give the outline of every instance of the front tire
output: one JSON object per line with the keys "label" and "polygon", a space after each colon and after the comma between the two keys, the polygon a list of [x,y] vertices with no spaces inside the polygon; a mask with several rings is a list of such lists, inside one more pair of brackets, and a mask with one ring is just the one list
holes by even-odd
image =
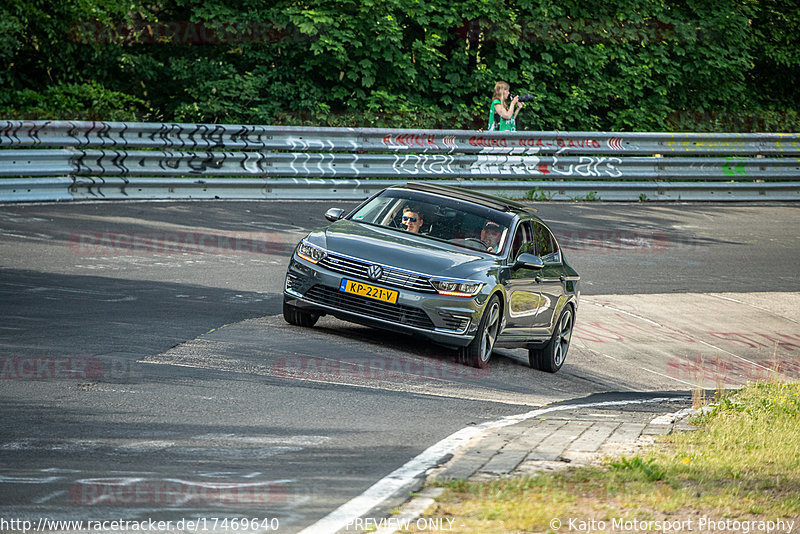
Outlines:
{"label": "front tire", "polygon": [[494,345],[500,329],[502,315],[499,296],[495,295],[490,298],[482,317],[475,338],[465,347],[459,349],[459,361],[470,366],[483,369],[488,367]]}
{"label": "front tire", "polygon": [[557,372],[562,366],[566,358],[571,340],[572,331],[574,326],[574,312],[571,306],[567,305],[561,314],[556,324],[556,327],[551,338],[544,347],[537,349],[528,349],[529,355],[529,363],[532,368],[551,373]]}
{"label": "front tire", "polygon": [[299,308],[288,303],[284,299],[283,306],[283,316],[287,323],[298,326],[307,327],[313,327],[319,318],[319,314],[316,314],[304,311]]}

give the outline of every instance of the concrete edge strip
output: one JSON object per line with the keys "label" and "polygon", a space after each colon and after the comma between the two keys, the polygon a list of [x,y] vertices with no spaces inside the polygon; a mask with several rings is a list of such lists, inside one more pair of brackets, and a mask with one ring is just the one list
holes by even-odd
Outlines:
{"label": "concrete edge strip", "polygon": [[[443,493],[444,488],[429,488],[421,492],[419,496],[413,498],[402,507],[396,521],[388,524],[376,530],[376,534],[395,534],[398,530],[397,526],[413,524],[431,505],[435,504],[435,499]],[[695,415],[704,411],[700,409],[686,408],[673,413],[655,417],[649,424],[669,424],[674,423],[690,415]]]}
{"label": "concrete edge strip", "polygon": [[374,534],[395,534],[399,527],[405,530],[409,530],[413,523],[418,520],[427,509],[434,504],[436,499],[444,492],[444,488],[428,488],[420,492],[419,496],[415,497],[403,506],[399,514],[394,517],[394,521],[386,521],[385,525],[378,528]]}
{"label": "concrete edge strip", "polygon": [[405,487],[410,485],[428,470],[438,465],[443,458],[451,454],[475,436],[488,431],[498,429],[548,413],[570,409],[628,405],[681,400],[688,397],[659,397],[655,398],[562,405],[534,410],[523,414],[504,417],[498,420],[464,428],[450,435],[427,449],[373,485],[360,495],[352,499],[315,523],[302,530],[299,534],[329,534],[341,530],[379,505]]}
{"label": "concrete edge strip", "polygon": [[687,408],[678,411],[674,413],[661,415],[654,418],[650,421],[650,424],[659,424],[666,425],[675,423],[678,420],[684,417],[694,414],[698,411],[693,408]]}

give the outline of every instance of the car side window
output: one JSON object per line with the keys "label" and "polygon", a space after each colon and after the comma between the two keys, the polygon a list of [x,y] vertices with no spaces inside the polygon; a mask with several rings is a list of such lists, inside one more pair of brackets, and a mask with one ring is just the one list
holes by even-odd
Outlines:
{"label": "car side window", "polygon": [[542,224],[538,222],[534,222],[534,233],[535,253],[542,259],[544,263],[560,263],[561,260],[557,244],[551,232]]}
{"label": "car side window", "polygon": [[532,242],[532,234],[529,221],[523,221],[518,226],[512,244],[511,254],[510,257],[512,261],[515,261],[521,253],[532,253],[534,249],[534,245]]}

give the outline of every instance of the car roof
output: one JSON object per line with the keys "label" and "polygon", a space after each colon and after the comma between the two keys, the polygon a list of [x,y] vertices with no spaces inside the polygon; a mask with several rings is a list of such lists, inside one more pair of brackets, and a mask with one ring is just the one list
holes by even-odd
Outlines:
{"label": "car roof", "polygon": [[474,203],[483,206],[492,208],[500,211],[516,213],[534,214],[536,210],[519,202],[486,194],[460,187],[436,184],[428,182],[409,182],[405,185],[401,185],[393,186],[389,189],[408,189],[436,194],[450,198]]}

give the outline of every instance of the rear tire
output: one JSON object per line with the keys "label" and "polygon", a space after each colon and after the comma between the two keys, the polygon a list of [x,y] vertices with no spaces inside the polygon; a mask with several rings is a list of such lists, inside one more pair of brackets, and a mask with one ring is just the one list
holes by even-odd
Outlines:
{"label": "rear tire", "polygon": [[465,347],[459,348],[458,358],[461,363],[474,367],[483,369],[488,367],[494,345],[499,332],[502,314],[499,297],[495,295],[490,298],[486,306],[480,322],[475,338]]}
{"label": "rear tire", "polygon": [[287,323],[298,326],[307,327],[313,327],[319,318],[319,314],[304,311],[299,308],[284,301],[283,304],[283,316]]}
{"label": "rear tire", "polygon": [[574,326],[574,312],[571,305],[567,305],[559,317],[555,329],[551,338],[544,347],[537,349],[528,349],[529,355],[529,363],[532,368],[551,373],[557,372],[562,366],[566,358],[571,340],[572,331]]}

